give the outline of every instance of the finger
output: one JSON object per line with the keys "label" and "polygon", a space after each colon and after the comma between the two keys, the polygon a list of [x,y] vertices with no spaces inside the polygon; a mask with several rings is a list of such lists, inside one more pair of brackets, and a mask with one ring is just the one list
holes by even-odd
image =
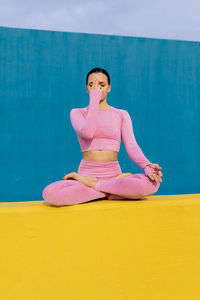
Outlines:
{"label": "finger", "polygon": [[158,176],[154,175],[155,181],[158,182],[159,182],[159,180]]}
{"label": "finger", "polygon": [[157,183],[158,180],[156,175],[152,175],[154,176],[154,179]]}
{"label": "finger", "polygon": [[154,180],[154,178],[153,174],[150,173],[146,175],[152,180]]}
{"label": "finger", "polygon": [[155,174],[150,174],[153,176],[153,180],[156,180],[154,181],[159,182],[160,180],[159,176],[158,176]]}
{"label": "finger", "polygon": [[162,168],[157,164],[150,164],[152,165],[148,165],[148,167],[157,169],[161,170]]}
{"label": "finger", "polygon": [[157,180],[158,182],[162,182],[162,179],[158,176],[157,175]]}
{"label": "finger", "polygon": [[160,182],[161,179],[157,176],[155,176],[155,180],[156,182]]}
{"label": "finger", "polygon": [[163,176],[163,173],[160,171],[156,171],[156,174],[161,177]]}
{"label": "finger", "polygon": [[161,167],[157,164],[152,164],[152,167],[156,169],[159,169],[160,171]]}
{"label": "finger", "polygon": [[99,86],[97,79],[96,78],[95,84],[95,88],[98,88]]}
{"label": "finger", "polygon": [[94,88],[97,89],[98,89],[98,84],[96,79]]}
{"label": "finger", "polygon": [[155,164],[156,169],[161,170],[162,168],[157,164]]}
{"label": "finger", "polygon": [[96,88],[100,90],[101,90],[101,87],[99,83],[98,82]]}

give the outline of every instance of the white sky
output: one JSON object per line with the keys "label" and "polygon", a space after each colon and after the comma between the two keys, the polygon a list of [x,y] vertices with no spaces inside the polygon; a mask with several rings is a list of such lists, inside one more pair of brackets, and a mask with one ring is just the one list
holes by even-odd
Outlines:
{"label": "white sky", "polygon": [[0,26],[20,28],[37,29],[84,33],[89,33],[130,36],[181,40],[200,41],[200,0],[129,0],[111,0],[113,1],[105,0],[100,1],[94,0],[64,0],[0,0]]}

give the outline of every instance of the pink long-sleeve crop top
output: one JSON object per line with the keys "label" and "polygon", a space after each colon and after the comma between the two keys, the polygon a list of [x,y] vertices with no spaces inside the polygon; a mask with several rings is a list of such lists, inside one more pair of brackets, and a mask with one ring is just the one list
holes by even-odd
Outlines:
{"label": "pink long-sleeve crop top", "polygon": [[111,106],[107,109],[101,110],[99,108],[99,103],[102,95],[102,91],[95,89],[90,89],[90,95],[89,106],[82,108],[73,108],[70,112],[70,118],[72,126],[76,133],[82,152],[92,150],[111,150],[119,152],[122,138],[125,147],[128,155],[137,165],[143,169],[146,175],[151,172],[155,172],[156,171],[152,168],[146,166],[151,163],[144,155],[142,151],[136,141],[133,130],[132,122],[128,111]]}

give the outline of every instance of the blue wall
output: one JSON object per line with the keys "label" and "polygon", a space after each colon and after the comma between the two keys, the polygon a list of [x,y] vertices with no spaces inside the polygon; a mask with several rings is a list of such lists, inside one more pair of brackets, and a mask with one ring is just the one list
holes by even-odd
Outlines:
{"label": "blue wall", "polygon": [[[85,79],[89,70],[96,66],[105,68],[110,73],[112,89],[107,98],[107,102],[112,106],[128,110],[132,119],[135,136],[138,143],[147,158],[154,163],[158,163],[162,167],[163,179],[157,195],[168,194],[200,193],[199,171],[200,167],[200,137],[199,133],[200,125],[200,42],[193,42],[96,34],[92,34],[0,27],[0,81],[1,145],[0,149],[1,171],[1,201],[26,201],[43,199],[41,193],[45,186],[55,181],[61,180],[64,175],[73,171],[77,171],[82,155],[78,141],[70,122],[69,113],[73,107],[87,107],[89,99],[86,92]],[[123,172],[144,173],[129,157],[122,141],[118,158]]]}

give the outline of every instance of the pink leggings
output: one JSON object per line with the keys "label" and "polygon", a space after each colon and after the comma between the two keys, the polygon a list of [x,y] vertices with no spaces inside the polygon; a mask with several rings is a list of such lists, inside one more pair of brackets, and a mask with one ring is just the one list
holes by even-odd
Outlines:
{"label": "pink leggings", "polygon": [[93,176],[97,177],[98,181],[95,188],[91,188],[78,181],[73,179],[61,180],[52,183],[46,186],[42,192],[42,196],[46,202],[56,206],[71,205],[87,202],[93,200],[102,198],[118,200],[127,199],[139,199],[145,196],[149,196],[157,192],[161,182],[152,181],[147,175],[141,173],[115,179],[113,178],[122,173],[118,160],[114,161],[90,161],[82,159],[79,166],[77,173],[84,176]]}

